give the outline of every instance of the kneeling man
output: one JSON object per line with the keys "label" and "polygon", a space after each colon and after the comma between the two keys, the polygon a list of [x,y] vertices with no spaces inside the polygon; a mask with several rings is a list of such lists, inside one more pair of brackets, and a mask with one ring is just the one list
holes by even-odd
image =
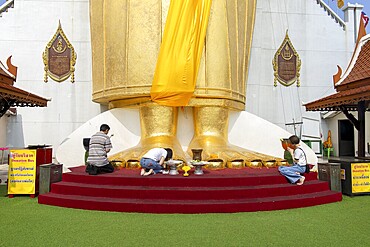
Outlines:
{"label": "kneeling man", "polygon": [[85,171],[92,175],[96,175],[100,173],[113,173],[114,169],[113,165],[108,161],[107,154],[112,148],[110,137],[107,135],[110,129],[110,127],[106,124],[102,124],[100,127],[100,131],[93,135],[90,140],[89,145],[89,154],[87,160],[88,166]]}

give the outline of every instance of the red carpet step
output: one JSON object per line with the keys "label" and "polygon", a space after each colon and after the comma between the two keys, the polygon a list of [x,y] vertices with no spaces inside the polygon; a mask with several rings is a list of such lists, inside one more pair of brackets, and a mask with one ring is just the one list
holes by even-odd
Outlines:
{"label": "red carpet step", "polygon": [[214,170],[205,170],[203,176],[195,175],[191,172],[189,177],[185,177],[180,174],[175,176],[158,174],[146,177],[139,176],[139,170],[122,169],[110,174],[102,174],[95,176],[90,176],[84,172],[84,167],[72,168],[72,173],[64,173],[61,182],[52,184],[50,193],[39,195],[38,201],[42,204],[81,209],[126,212],[161,213],[219,213],[242,212],[276,210],[311,206],[341,201],[343,197],[341,193],[330,191],[327,182],[317,180],[317,173],[306,174],[305,184],[301,186],[288,183],[285,177],[281,176],[276,168],[265,168],[257,169],[253,168]]}

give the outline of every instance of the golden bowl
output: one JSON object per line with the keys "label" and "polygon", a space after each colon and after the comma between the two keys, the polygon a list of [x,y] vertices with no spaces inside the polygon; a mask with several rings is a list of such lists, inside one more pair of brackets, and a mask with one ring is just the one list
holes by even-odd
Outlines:
{"label": "golden bowl", "polygon": [[141,167],[140,164],[141,163],[137,160],[128,160],[126,163],[126,168],[129,169],[136,169]]}
{"label": "golden bowl", "polygon": [[210,169],[224,169],[225,167],[225,165],[223,161],[219,159],[215,159],[213,160],[209,160],[205,166],[205,168]]}
{"label": "golden bowl", "polygon": [[277,166],[289,166],[289,164],[286,160],[282,160],[282,161],[277,162]]}
{"label": "golden bowl", "polygon": [[126,164],[127,163],[123,160],[113,160],[109,161],[111,162],[114,168],[119,169],[125,168]]}
{"label": "golden bowl", "polygon": [[254,160],[246,163],[248,167],[257,168],[261,168],[263,164],[262,165],[262,161],[258,160]]}
{"label": "golden bowl", "polygon": [[275,160],[269,160],[271,161],[266,161],[264,162],[264,166],[268,168],[275,167],[277,163]]}
{"label": "golden bowl", "polygon": [[227,165],[225,165],[229,168],[234,169],[240,169],[245,167],[245,163],[244,160],[235,160],[231,161],[227,161]]}

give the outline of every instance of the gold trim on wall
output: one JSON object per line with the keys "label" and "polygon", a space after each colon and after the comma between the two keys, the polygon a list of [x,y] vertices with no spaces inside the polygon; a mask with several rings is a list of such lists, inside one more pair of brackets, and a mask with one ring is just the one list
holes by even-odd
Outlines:
{"label": "gold trim on wall", "polygon": [[282,85],[287,87],[293,84],[297,81],[297,87],[301,86],[300,85],[300,75],[301,61],[297,52],[293,46],[288,35],[288,29],[284,40],[275,54],[274,58],[272,62],[274,71],[274,85],[276,88],[278,80]]}
{"label": "gold trim on wall", "polygon": [[48,82],[48,76],[55,81],[60,82],[64,81],[71,76],[71,82],[74,83],[75,81],[74,73],[77,56],[72,45],[69,41],[62,29],[60,21],[59,22],[58,28],[52,39],[48,43],[42,56],[45,67],[44,68],[44,82]]}

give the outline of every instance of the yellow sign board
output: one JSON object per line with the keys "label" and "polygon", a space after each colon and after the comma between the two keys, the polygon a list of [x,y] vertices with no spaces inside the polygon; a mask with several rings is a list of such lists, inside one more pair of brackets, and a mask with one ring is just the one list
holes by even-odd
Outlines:
{"label": "yellow sign board", "polygon": [[370,163],[354,163],[352,164],[351,164],[352,184],[352,193],[359,193],[370,192]]}
{"label": "yellow sign board", "polygon": [[8,179],[8,195],[17,194],[35,194],[36,174],[36,150],[22,149],[24,150],[10,150],[9,164]]}

